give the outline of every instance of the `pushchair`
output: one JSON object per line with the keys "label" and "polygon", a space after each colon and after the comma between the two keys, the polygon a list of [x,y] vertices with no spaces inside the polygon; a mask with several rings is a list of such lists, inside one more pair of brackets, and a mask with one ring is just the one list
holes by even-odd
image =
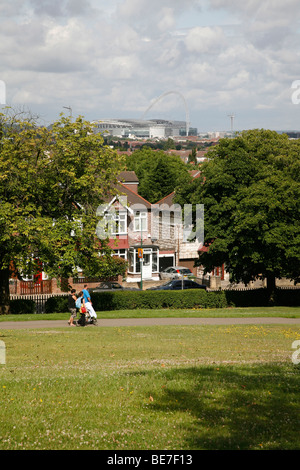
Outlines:
{"label": "pushchair", "polygon": [[97,324],[97,317],[92,317],[89,312],[85,305],[82,302],[82,292],[80,292],[76,301],[75,304],[77,311],[79,314],[80,318],[76,322],[76,326],[85,326],[90,324],[95,325]]}
{"label": "pushchair", "polygon": [[83,312],[81,310],[79,311],[80,317],[76,324],[78,326],[94,325],[95,327],[97,324],[97,318],[94,317],[93,318],[85,308]]}

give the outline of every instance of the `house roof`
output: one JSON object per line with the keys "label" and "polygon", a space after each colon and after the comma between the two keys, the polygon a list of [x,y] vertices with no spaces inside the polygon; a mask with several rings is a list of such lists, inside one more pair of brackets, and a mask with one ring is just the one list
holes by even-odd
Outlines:
{"label": "house roof", "polygon": [[206,246],[202,244],[200,244],[198,250],[198,252],[208,252],[209,250],[209,246]]}
{"label": "house roof", "polygon": [[173,191],[173,192],[166,196],[156,203],[157,204],[164,204],[171,205],[173,204],[173,200],[175,195],[175,191]]}
{"label": "house roof", "polygon": [[122,183],[126,182],[135,183],[139,183],[139,180],[135,172],[133,171],[122,171],[119,175],[119,181]]}
{"label": "house roof", "polygon": [[145,199],[136,192],[131,189],[126,185],[129,183],[134,184],[138,184],[139,180],[135,172],[125,170],[127,171],[121,171],[118,177],[118,183],[112,185],[112,190],[111,195],[108,194],[105,199],[106,203],[108,204],[107,208],[113,203],[118,199],[123,196],[127,197],[127,206],[140,204],[143,208],[151,209],[152,206],[150,202]]}
{"label": "house roof", "polygon": [[129,249],[128,237],[116,236],[115,238],[111,238],[109,241],[108,245],[110,248],[115,250],[120,249]]}
{"label": "house roof", "polygon": [[146,207],[146,208],[151,209],[152,205],[151,203],[135,192],[130,189],[122,183],[119,183],[120,191],[124,196],[124,192],[127,197],[128,203],[133,204],[141,204]]}
{"label": "house roof", "polygon": [[193,178],[197,178],[200,177],[201,173],[201,171],[199,170],[192,170],[189,172]]}

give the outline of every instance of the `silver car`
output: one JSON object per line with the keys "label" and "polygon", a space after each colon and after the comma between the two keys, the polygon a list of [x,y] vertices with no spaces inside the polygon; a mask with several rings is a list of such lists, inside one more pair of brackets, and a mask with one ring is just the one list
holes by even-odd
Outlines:
{"label": "silver car", "polygon": [[172,266],[174,267],[169,267],[160,272],[160,278],[163,279],[177,279],[175,278],[186,279],[194,276],[192,272],[189,268],[180,266]]}

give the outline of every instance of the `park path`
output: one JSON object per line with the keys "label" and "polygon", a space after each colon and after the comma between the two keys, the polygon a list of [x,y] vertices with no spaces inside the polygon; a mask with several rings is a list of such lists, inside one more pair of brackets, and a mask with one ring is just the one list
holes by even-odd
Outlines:
{"label": "park path", "polygon": [[[266,317],[240,317],[238,318],[135,318],[113,319],[104,319],[98,318],[98,323],[97,327],[127,327],[134,326],[185,325],[254,325],[263,324],[300,325],[300,318]],[[24,329],[69,327],[67,321],[68,320],[39,320],[35,321],[15,321],[0,322],[0,329]]]}

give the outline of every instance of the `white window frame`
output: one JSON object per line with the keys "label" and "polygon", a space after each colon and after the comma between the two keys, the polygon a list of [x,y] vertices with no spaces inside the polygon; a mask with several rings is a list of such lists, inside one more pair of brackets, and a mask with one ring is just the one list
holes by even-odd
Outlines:
{"label": "white window frame", "polygon": [[105,215],[107,222],[108,226],[108,230],[111,235],[122,235],[127,234],[127,212],[125,211],[121,211],[117,212],[112,212],[108,213]]}
{"label": "white window frame", "polygon": [[127,250],[125,249],[116,249],[115,251],[114,249],[114,254],[119,257],[125,260],[127,260]]}
{"label": "white window frame", "polygon": [[137,232],[143,231],[147,231],[148,227],[148,215],[147,211],[143,210],[136,210],[134,214],[134,231]]}
{"label": "white window frame", "polygon": [[[131,247],[129,250],[128,257],[129,263],[128,272],[131,274],[139,274],[141,273],[140,266],[141,266],[140,259],[138,256],[138,248],[136,247]],[[154,274],[158,273],[159,265],[159,250],[156,246],[152,248],[143,248],[145,254],[147,254],[151,255],[151,264],[152,274]],[[156,269],[153,269],[155,265]]]}

